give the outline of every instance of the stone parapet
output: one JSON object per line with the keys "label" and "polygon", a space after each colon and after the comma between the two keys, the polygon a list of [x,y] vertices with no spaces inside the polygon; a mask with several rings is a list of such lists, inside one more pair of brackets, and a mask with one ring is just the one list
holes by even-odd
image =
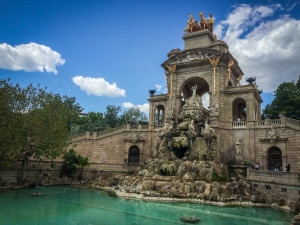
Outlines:
{"label": "stone parapet", "polygon": [[[116,163],[115,163],[91,163],[83,169],[88,170],[90,169],[98,171],[117,172],[126,172],[131,171],[139,166],[139,164]],[[32,170],[37,169],[35,170],[47,169],[51,169],[55,168],[61,170],[61,168],[63,164],[63,162],[49,161],[40,161],[30,160],[24,167],[23,169],[28,170],[28,169]],[[23,166],[21,161],[17,161],[6,168],[3,168],[2,171],[9,170],[17,170],[22,169]]]}
{"label": "stone parapet", "polygon": [[247,179],[250,181],[256,181],[269,182],[278,184],[295,185],[299,186],[300,188],[300,183],[298,180],[298,173],[292,172],[271,171],[269,170],[260,170],[248,169],[247,174]]}
{"label": "stone parapet", "polygon": [[134,125],[126,124],[128,125],[123,125],[112,129],[99,132],[90,132],[86,131],[86,132],[80,134],[74,135],[70,138],[70,142],[72,143],[77,142],[83,140],[96,140],[105,137],[113,135],[126,131],[132,131],[137,130],[139,131],[144,130],[142,131],[148,130],[148,125]]}

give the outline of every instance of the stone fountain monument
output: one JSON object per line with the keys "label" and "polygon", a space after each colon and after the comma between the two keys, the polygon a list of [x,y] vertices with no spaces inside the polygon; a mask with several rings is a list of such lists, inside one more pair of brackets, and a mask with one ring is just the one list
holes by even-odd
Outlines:
{"label": "stone fountain monument", "polygon": [[179,118],[177,126],[175,124],[172,106],[169,106],[166,111],[166,120],[162,128],[158,129],[158,137],[155,143],[155,150],[152,158],[146,161],[142,171],[139,173],[142,174],[168,176],[174,176],[189,180],[200,180],[211,181],[214,172],[218,171],[219,175],[226,173],[223,166],[219,161],[217,145],[217,137],[213,128],[211,128],[208,122],[208,117],[205,115],[201,96],[197,95],[197,84],[194,84],[191,88],[192,96],[185,100],[181,111],[178,117]]}

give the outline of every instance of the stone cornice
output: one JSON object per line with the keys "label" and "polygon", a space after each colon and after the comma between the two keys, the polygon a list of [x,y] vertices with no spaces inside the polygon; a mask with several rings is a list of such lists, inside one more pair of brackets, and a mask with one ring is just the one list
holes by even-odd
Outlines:
{"label": "stone cornice", "polygon": [[260,142],[268,142],[272,143],[279,142],[287,142],[288,138],[266,138],[268,137],[259,139]]}
{"label": "stone cornice", "polygon": [[168,94],[163,94],[159,95],[155,95],[151,96],[148,100],[150,102],[165,101],[168,99]]}
{"label": "stone cornice", "polygon": [[237,86],[227,87],[227,89],[223,91],[225,92],[223,93],[230,94],[235,94],[240,93],[251,92],[253,93],[255,97],[258,102],[262,103],[263,101],[261,97],[258,92],[254,86],[249,84],[250,85]]}

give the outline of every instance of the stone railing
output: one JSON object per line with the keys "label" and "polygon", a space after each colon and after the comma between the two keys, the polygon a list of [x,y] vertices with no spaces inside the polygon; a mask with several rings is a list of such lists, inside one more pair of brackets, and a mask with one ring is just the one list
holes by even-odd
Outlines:
{"label": "stone railing", "polygon": [[260,121],[256,121],[255,123],[255,127],[268,128],[272,127],[270,126],[277,127],[281,127],[288,126],[292,127],[296,129],[300,129],[300,120],[297,120],[285,117],[283,117],[279,119],[268,119]]}
{"label": "stone railing", "polygon": [[86,139],[97,139],[105,136],[110,135],[121,132],[121,131],[140,130],[148,130],[148,125],[132,125],[128,124],[126,125],[118,126],[118,127],[110,129],[111,130],[106,130],[99,132],[90,132],[86,131],[86,132],[74,135],[70,137],[70,141],[72,142],[81,140]]}
{"label": "stone railing", "polygon": [[297,120],[289,118],[285,118],[286,125],[287,124],[294,126],[299,127],[300,127],[300,120]]}
{"label": "stone railing", "polygon": [[[60,167],[62,166],[62,162],[52,161],[43,161],[33,160],[29,160],[25,165],[25,167],[36,168],[55,168]],[[17,161],[8,166],[8,168],[19,168],[23,167],[22,161]]]}
{"label": "stone railing", "polygon": [[[84,169],[94,169],[98,171],[106,171],[125,172],[133,169],[133,167],[135,168],[140,165],[136,164],[133,164],[117,163],[91,163]],[[39,161],[31,160],[24,166],[24,168],[41,169],[49,169],[53,168],[57,169],[61,169],[63,162],[49,161]],[[22,162],[18,161],[5,168],[6,169],[19,169],[23,167]]]}
{"label": "stone railing", "polygon": [[239,121],[233,121],[232,123],[232,127],[235,128],[240,128],[247,127],[247,122],[246,121],[242,121],[238,122]]}
{"label": "stone railing", "polygon": [[298,180],[298,173],[290,172],[273,171],[267,170],[262,170],[248,169],[247,172],[247,179],[250,181],[255,181],[268,182],[281,184],[292,185],[299,185],[300,187],[300,183]]}
{"label": "stone railing", "polygon": [[86,167],[89,168],[101,169],[106,170],[121,170],[125,168],[125,164],[123,163],[124,164],[110,163],[91,163]]}
{"label": "stone railing", "polygon": [[272,119],[274,120],[270,120],[272,125],[280,125],[281,124],[281,120],[279,119]]}
{"label": "stone railing", "polygon": [[156,125],[155,124],[154,129],[159,129],[163,127],[163,125]]}

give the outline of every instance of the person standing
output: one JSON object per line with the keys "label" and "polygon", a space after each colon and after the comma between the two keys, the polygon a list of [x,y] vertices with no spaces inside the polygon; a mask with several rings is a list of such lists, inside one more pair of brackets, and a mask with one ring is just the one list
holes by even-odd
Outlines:
{"label": "person standing", "polygon": [[257,161],[255,168],[257,170],[259,170],[259,163]]}
{"label": "person standing", "polygon": [[290,164],[289,164],[284,168],[286,168],[286,172],[290,172]]}

